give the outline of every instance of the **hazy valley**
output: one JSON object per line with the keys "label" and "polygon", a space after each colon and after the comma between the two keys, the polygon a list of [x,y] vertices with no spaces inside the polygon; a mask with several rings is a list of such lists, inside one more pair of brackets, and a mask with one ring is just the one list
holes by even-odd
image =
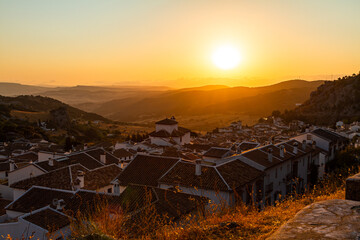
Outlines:
{"label": "hazy valley", "polygon": [[72,106],[88,112],[93,112],[109,119],[123,122],[152,123],[158,119],[174,115],[183,121],[186,127],[196,130],[210,130],[219,125],[227,124],[235,119],[242,119],[245,124],[254,124],[260,117],[269,115],[274,110],[294,109],[296,104],[300,104],[309,98],[311,92],[315,91],[324,81],[318,81],[291,80],[268,86],[260,87],[229,87],[221,85],[213,85],[200,87],[179,89],[171,89],[167,87],[134,87],[106,86],[102,87],[94,86],[61,87],[53,88],[47,88],[34,86],[4,83],[0,83],[0,94],[10,96],[29,94],[50,97],[61,101]]}

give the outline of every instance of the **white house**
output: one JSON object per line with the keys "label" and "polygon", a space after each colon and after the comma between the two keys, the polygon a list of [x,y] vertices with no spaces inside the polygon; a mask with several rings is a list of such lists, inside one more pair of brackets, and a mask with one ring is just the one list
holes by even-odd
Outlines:
{"label": "white house", "polygon": [[333,160],[335,156],[336,151],[343,149],[346,145],[348,141],[348,139],[334,132],[324,129],[319,128],[309,132],[307,132],[303,134],[296,136],[290,139],[294,139],[300,142],[306,141],[306,143],[311,144],[314,142],[316,143],[316,146],[327,152],[328,156],[329,156],[328,160]]}
{"label": "white house", "polygon": [[159,179],[159,187],[165,189],[170,189],[175,187],[181,190],[182,192],[194,195],[206,197],[210,199],[212,204],[224,204],[229,206],[233,206],[240,201],[247,202],[256,202],[262,192],[263,180],[263,172],[258,170],[253,167],[238,160],[235,159],[216,166],[203,165],[199,159],[196,163],[183,161],[178,162]]}
{"label": "white house", "polygon": [[169,119],[167,118],[160,121],[156,122],[155,131],[150,133],[149,135],[151,143],[160,146],[165,146],[182,145],[190,143],[190,130],[187,129],[182,127],[179,127],[177,122],[174,117],[173,117]]}

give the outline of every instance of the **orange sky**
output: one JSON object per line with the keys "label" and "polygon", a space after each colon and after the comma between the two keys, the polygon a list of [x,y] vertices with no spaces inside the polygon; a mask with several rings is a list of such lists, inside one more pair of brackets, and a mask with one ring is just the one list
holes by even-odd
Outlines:
{"label": "orange sky", "polygon": [[[237,1],[186,0],[178,1],[165,0],[151,1],[77,0],[48,1],[44,0],[1,0],[0,5],[0,82],[17,82],[25,84],[56,85],[164,85],[172,87],[187,87],[212,84],[259,86],[294,78],[311,79],[335,79],[338,75],[358,73],[360,64],[360,13],[360,1],[355,0],[341,1],[326,0],[310,1],[261,0]],[[222,70],[214,66],[211,60],[211,55],[216,48],[229,43],[241,52],[243,60],[239,66],[231,70]]]}

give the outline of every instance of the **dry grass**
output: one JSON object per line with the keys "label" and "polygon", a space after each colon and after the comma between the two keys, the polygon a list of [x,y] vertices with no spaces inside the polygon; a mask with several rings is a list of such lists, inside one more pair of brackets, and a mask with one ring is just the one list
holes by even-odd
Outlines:
{"label": "dry grass", "polygon": [[273,206],[267,206],[261,212],[254,206],[239,205],[233,208],[222,208],[217,211],[208,211],[203,215],[189,215],[175,224],[164,217],[156,215],[155,210],[151,208],[142,214],[142,218],[135,221],[126,221],[128,216],[124,213],[120,214],[115,214],[112,218],[103,208],[89,218],[82,218],[80,225],[73,224],[72,232],[76,239],[81,239],[81,237],[90,234],[96,234],[104,236],[108,236],[112,239],[202,239],[264,239],[268,237],[280,227],[284,223],[295,216],[295,214],[308,205],[315,202],[332,199],[344,199],[345,193],[345,180],[348,175],[354,172],[349,170],[344,174],[333,174],[328,176],[311,190],[303,194],[296,195],[289,197]]}

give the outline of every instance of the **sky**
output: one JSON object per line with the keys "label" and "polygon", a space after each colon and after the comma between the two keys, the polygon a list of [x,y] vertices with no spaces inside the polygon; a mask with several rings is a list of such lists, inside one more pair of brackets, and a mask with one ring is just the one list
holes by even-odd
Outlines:
{"label": "sky", "polygon": [[[164,0],[144,1],[132,0],[0,0],[0,82],[14,82],[33,85],[54,85],[58,86],[91,85],[163,85],[177,88],[216,84],[232,86],[262,86],[290,79],[331,80],[343,75],[349,75],[360,72],[360,0],[292,0],[232,0]],[[212,55],[216,49],[227,44],[237,49],[242,60],[235,68],[223,70],[213,64]]]}

